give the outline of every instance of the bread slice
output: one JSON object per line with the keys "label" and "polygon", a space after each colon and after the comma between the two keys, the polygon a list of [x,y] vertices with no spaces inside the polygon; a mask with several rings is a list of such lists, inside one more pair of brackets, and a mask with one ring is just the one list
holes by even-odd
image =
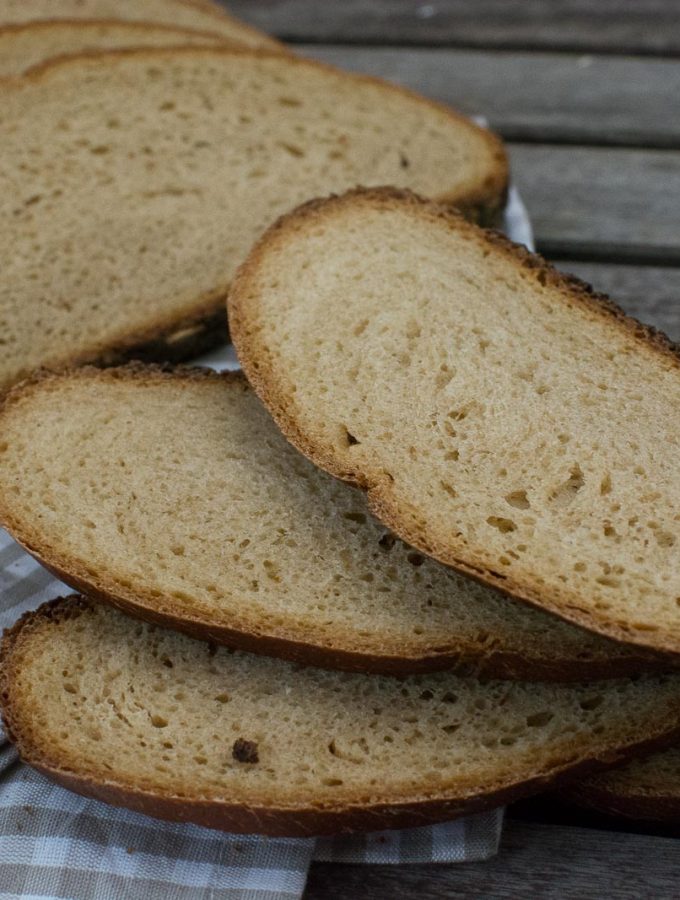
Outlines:
{"label": "bread slice", "polygon": [[385,677],[331,673],[222,649],[130,619],[111,609],[74,597],[47,605],[23,618],[4,638],[0,667],[0,695],[6,726],[24,761],[77,792],[162,818],[190,822],[235,832],[300,835],[421,825],[496,806],[576,773],[611,765],[644,748],[666,744],[680,734],[680,676],[662,676],[573,686],[489,681],[443,673],[400,680]]}
{"label": "bread slice", "polygon": [[277,41],[267,35],[229,15],[223,9],[190,0],[0,0],[0,26],[19,24],[36,21],[90,19],[111,19],[163,24],[206,31],[242,45],[275,49],[281,46]]}
{"label": "bread slice", "polygon": [[75,53],[122,48],[157,47],[173,47],[189,45],[212,46],[224,45],[227,40],[212,33],[167,25],[125,21],[113,20],[84,20],[36,21],[25,24],[0,27],[0,77],[16,76],[51,58]]}
{"label": "bread slice", "polygon": [[241,374],[131,366],[103,371],[86,368],[32,382],[12,392],[0,412],[0,522],[52,572],[76,588],[147,619],[239,647],[334,668],[400,673],[466,666],[500,677],[561,680],[608,677],[661,665],[667,661],[599,637],[508,599],[414,552],[391,535],[368,514],[364,495],[316,469],[285,441]]}
{"label": "bread slice", "polygon": [[223,338],[224,298],[234,272],[258,234],[281,213],[317,192],[391,180],[478,209],[500,208],[508,175],[501,145],[490,134],[444,108],[395,87],[289,56],[199,47],[115,52],[57,62],[0,86],[2,165],[0,172],[0,241],[3,353],[0,360],[0,390],[42,364],[53,366],[146,353],[164,360],[196,352],[201,344]]}
{"label": "bread slice", "polygon": [[232,335],[243,369],[289,439],[321,467],[368,490],[371,511],[410,545],[471,576],[595,631],[644,646],[680,653],[680,371],[677,352],[667,339],[627,317],[608,300],[497,234],[483,231],[436,205],[395,191],[367,191],[306,205],[282,220],[261,239],[242,268],[229,299]]}
{"label": "bread slice", "polygon": [[673,748],[632,762],[609,772],[596,775],[570,784],[559,793],[570,802],[610,815],[672,825],[680,825],[680,749]]}

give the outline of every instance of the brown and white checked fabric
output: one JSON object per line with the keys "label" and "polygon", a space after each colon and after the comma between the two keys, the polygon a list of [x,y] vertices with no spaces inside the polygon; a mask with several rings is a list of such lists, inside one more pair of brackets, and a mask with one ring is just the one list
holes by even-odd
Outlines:
{"label": "brown and white checked fabric", "polygon": [[[363,863],[447,863],[484,860],[496,854],[502,829],[503,809],[436,826],[331,839],[273,839],[227,835],[196,826],[163,822],[77,796],[21,764],[0,727],[0,900],[90,900],[244,900],[293,900],[302,897],[311,860]],[[12,624],[22,613],[70,590],[50,575],[0,529],[0,630]],[[510,237],[532,247],[531,227],[519,196],[512,189],[506,215],[506,230]],[[228,346],[197,361],[221,369],[238,367],[232,348]]]}

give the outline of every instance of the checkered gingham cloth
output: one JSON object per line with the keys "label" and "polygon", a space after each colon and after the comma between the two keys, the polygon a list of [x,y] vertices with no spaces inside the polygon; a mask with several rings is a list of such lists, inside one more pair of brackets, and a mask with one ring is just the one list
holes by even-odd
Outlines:
{"label": "checkered gingham cloth", "polygon": [[[0,900],[23,898],[34,900],[190,900],[275,900],[302,897],[311,860],[359,863],[448,863],[485,860],[496,854],[502,829],[503,809],[435,826],[330,839],[277,839],[231,835],[192,825],[167,823],[72,794],[20,763],[0,726]],[[54,597],[72,592],[31,558],[4,531],[0,530],[0,630],[10,626],[21,614]],[[531,227],[518,195],[512,190],[506,214],[506,230],[511,237],[532,246]],[[236,367],[232,348],[224,348],[198,361],[219,369]]]}

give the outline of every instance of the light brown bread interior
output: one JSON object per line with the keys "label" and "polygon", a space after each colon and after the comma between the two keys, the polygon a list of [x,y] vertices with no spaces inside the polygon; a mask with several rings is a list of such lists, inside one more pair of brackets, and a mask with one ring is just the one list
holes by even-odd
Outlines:
{"label": "light brown bread interior", "polygon": [[0,413],[0,520],[22,544],[72,586],[115,603],[139,615],[237,646],[332,667],[399,673],[464,665],[500,677],[575,679],[608,677],[668,662],[599,637],[513,601],[411,550],[370,516],[364,494],[318,470],[286,442],[240,372],[219,374],[195,370],[131,366],[101,371],[87,368],[29,383],[11,393]]}
{"label": "light brown bread interior", "polygon": [[25,617],[3,640],[0,692],[6,725],[25,761],[80,792],[152,814],[231,830],[284,834],[304,834],[420,824],[495,805],[514,796],[535,791],[565,774],[614,763],[641,746],[670,741],[680,728],[680,677],[664,676],[574,686],[485,681],[442,673],[403,680],[299,668],[283,662],[229,651],[129,619],[113,610],[71,597]]}
{"label": "light brown bread interior", "polygon": [[368,191],[310,204],[283,219],[262,238],[241,270],[229,300],[232,336],[245,372],[287,436],[319,466],[368,490],[370,509],[408,543],[455,568],[596,631],[645,646],[680,652],[680,372],[677,353],[665,339],[625,316],[617,307],[500,236],[485,232],[437,206],[400,192]]}
{"label": "light brown bread interior", "polygon": [[[20,75],[35,66],[55,57],[76,53],[125,48],[158,47],[173,47],[189,45],[209,46],[224,45],[227,39],[206,31],[200,31],[168,25],[112,20],[88,20],[36,21],[21,25],[0,27],[0,78]],[[230,45],[239,46],[238,40],[231,40]]]}
{"label": "light brown bread interior", "polygon": [[253,47],[265,47],[274,48],[281,46],[275,40],[229,15],[222,8],[189,0],[0,0],[0,26],[47,20],[101,19],[116,19],[124,21],[137,21],[197,29],[211,32],[238,43]]}
{"label": "light brown bread interior", "polygon": [[89,58],[62,60],[0,86],[2,165],[0,172],[0,299],[3,351],[0,363],[0,391],[38,366],[113,359],[151,343],[150,354],[166,360],[174,349],[195,349],[195,336],[204,341],[224,337],[214,321],[224,318],[224,298],[232,276],[255,238],[280,214],[313,194],[363,183],[395,182],[478,209],[500,208],[508,171],[499,141],[448,110],[395,87],[288,56],[206,48],[106,52]]}

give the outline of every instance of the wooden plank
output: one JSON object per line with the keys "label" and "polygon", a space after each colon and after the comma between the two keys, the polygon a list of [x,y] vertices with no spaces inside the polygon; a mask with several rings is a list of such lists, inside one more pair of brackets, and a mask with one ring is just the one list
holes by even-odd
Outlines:
{"label": "wooden plank", "polygon": [[545,145],[514,144],[509,147],[514,178],[532,217],[539,250],[549,257],[600,260],[657,265],[680,264],[680,206],[676,200],[680,195],[680,155],[672,152]]}
{"label": "wooden plank", "polygon": [[535,900],[576,900],[605,897],[609,900],[636,900],[677,897],[680,880],[680,841],[669,838],[509,821],[506,828],[499,856],[487,862],[471,864],[403,866],[316,864],[311,868],[305,900],[357,900],[393,900],[442,900],[446,898],[513,900],[526,897]]}
{"label": "wooden plank", "polygon": [[630,315],[665,332],[673,340],[680,343],[680,268],[665,268],[646,266],[609,265],[570,260],[561,260],[554,263],[562,270],[576,275],[591,284],[598,290],[609,295]]}
{"label": "wooden plank", "polygon": [[680,53],[677,0],[590,0],[536,0],[510,3],[505,0],[345,0],[341,2],[322,2],[311,0],[222,0],[234,14],[287,40],[297,41],[435,45],[522,49],[533,48],[664,54]]}
{"label": "wooden plank", "polygon": [[303,45],[300,50],[308,55],[341,67],[387,78],[453,106],[468,114],[483,113],[492,126],[508,140],[631,145],[650,147],[680,147],[680,116],[669,115],[670,110],[680,105],[680,61],[606,56],[586,56],[573,54],[427,49],[412,48]]}

